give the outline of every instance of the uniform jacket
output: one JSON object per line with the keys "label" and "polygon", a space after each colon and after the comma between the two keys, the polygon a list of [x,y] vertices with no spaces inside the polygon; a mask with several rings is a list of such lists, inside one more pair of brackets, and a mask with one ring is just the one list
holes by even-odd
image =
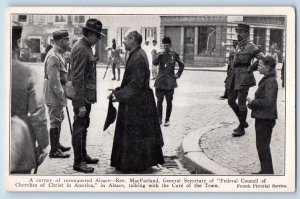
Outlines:
{"label": "uniform jacket", "polygon": [[74,89],[75,94],[73,100],[73,107],[83,107],[87,103],[94,103],[97,101],[96,86],[96,60],[93,54],[91,46],[88,41],[84,37],[77,41],[74,45],[71,51],[71,78]]}
{"label": "uniform jacket", "polygon": [[159,65],[159,70],[154,86],[155,88],[164,89],[173,89],[177,87],[177,82],[175,77],[174,79],[175,71],[175,66],[176,62],[177,62],[179,66],[179,70],[177,72],[178,77],[180,77],[184,69],[184,65],[180,60],[179,54],[174,51],[172,51],[168,53],[161,53],[156,57],[152,60],[154,65]]}
{"label": "uniform jacket", "polygon": [[273,73],[263,77],[259,84],[258,88],[255,94],[255,99],[251,102],[249,106],[252,110],[251,116],[254,118],[265,119],[277,119],[277,102],[278,88],[278,84],[276,79],[276,75]]}
{"label": "uniform jacket", "polygon": [[[37,74],[17,60],[13,60],[11,69],[12,71],[12,79],[11,102],[11,117],[15,116],[23,120],[26,124],[31,134],[31,141],[22,146],[18,146],[19,151],[11,151],[12,156],[15,153],[28,154],[32,154],[27,156],[21,164],[17,166],[17,170],[26,170],[31,169],[35,167],[36,157],[35,153],[31,153],[36,149],[35,142],[40,149],[47,147],[49,143],[48,133],[47,126],[47,121],[45,113],[45,108],[43,100],[42,85],[37,79]],[[20,136],[14,137],[12,135],[11,139],[20,139]],[[14,140],[14,144],[19,141]],[[20,129],[26,129],[25,127]],[[10,146],[13,148],[14,146]]]}
{"label": "uniform jacket", "polygon": [[111,166],[116,167],[124,171],[129,170],[143,170],[155,165],[164,163],[162,151],[163,141],[162,133],[159,125],[154,96],[153,92],[149,85],[150,74],[148,61],[145,51],[138,47],[130,53],[127,61],[121,86],[114,91],[114,94],[119,104],[115,131],[111,159]]}
{"label": "uniform jacket", "polygon": [[258,62],[256,62],[252,65],[251,66],[251,61],[255,58],[259,59],[262,54],[258,48],[251,42],[246,40],[240,41],[235,52],[232,65],[232,69],[229,74],[225,81],[227,89],[228,88],[233,88],[236,90],[242,89],[244,88],[248,88],[256,85],[256,81],[254,77],[253,72],[255,70],[257,70]]}
{"label": "uniform jacket", "polygon": [[65,98],[64,91],[64,86],[67,81],[67,66],[65,61],[61,53],[59,53],[59,47],[55,45],[48,53],[46,56],[45,61],[45,69],[44,90],[44,100],[47,105],[54,106],[58,106],[63,107],[67,105],[67,99]]}

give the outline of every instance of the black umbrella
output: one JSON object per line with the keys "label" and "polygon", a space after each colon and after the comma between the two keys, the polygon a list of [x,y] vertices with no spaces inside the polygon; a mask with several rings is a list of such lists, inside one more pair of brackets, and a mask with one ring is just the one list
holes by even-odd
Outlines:
{"label": "black umbrella", "polygon": [[115,107],[114,107],[112,102],[112,98],[110,98],[109,101],[108,110],[107,114],[106,119],[103,130],[104,132],[110,125],[110,124],[114,123],[114,122],[116,118],[117,111]]}

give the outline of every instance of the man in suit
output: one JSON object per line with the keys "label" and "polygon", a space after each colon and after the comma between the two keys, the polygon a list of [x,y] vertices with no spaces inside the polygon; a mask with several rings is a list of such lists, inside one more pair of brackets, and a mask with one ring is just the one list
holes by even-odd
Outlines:
{"label": "man in suit", "polygon": [[[236,31],[238,40],[238,44],[233,60],[232,69],[230,73],[225,81],[226,86],[229,88],[228,97],[228,103],[236,115],[239,121],[239,125],[234,131],[233,136],[236,137],[242,136],[245,134],[245,130],[248,126],[248,123],[246,121],[247,116],[247,112],[246,99],[248,95],[249,88],[256,85],[256,81],[252,72],[257,69],[258,64],[257,60],[252,66],[251,63],[254,58],[259,59],[263,58],[264,54],[250,41],[248,39],[250,26],[246,24],[237,24]],[[238,103],[235,101],[238,100]]]}
{"label": "man in suit", "polygon": [[[156,56],[153,60],[153,65],[159,65],[159,70],[154,86],[156,88],[155,92],[157,99],[157,110],[159,118],[159,123],[162,124],[162,113],[163,109],[162,105],[165,96],[167,103],[166,114],[164,126],[170,126],[170,118],[172,110],[172,102],[174,93],[174,89],[177,87],[177,83],[176,79],[180,78],[181,75],[184,69],[184,63],[180,61],[179,54],[171,49],[172,43],[170,37],[164,37],[162,40],[163,47],[163,51]],[[179,69],[175,75],[175,65],[177,61]]]}
{"label": "man in suit", "polygon": [[90,123],[90,117],[91,105],[97,101],[96,84],[96,59],[93,54],[92,47],[101,39],[102,31],[102,24],[99,20],[91,18],[87,21],[85,26],[81,28],[84,36],[79,40],[75,43],[71,51],[71,78],[75,93],[72,101],[74,113],[73,133],[72,138],[72,142],[74,153],[74,160],[73,169],[80,172],[88,173],[92,173],[95,169],[92,167],[86,165],[88,164],[97,164],[99,160],[95,158],[91,158],[87,153],[86,147],[87,129]]}
{"label": "man in suit", "polygon": [[72,148],[69,147],[65,147],[60,143],[61,125],[64,119],[64,113],[63,108],[67,106],[67,100],[64,94],[64,86],[67,80],[67,68],[65,59],[63,58],[63,54],[67,51],[69,44],[69,36],[67,30],[62,30],[53,32],[54,47],[50,49],[46,56],[45,60],[44,91],[44,101],[47,106],[50,120],[50,140],[51,148],[49,156],[51,158],[69,158],[70,154],[64,153]]}

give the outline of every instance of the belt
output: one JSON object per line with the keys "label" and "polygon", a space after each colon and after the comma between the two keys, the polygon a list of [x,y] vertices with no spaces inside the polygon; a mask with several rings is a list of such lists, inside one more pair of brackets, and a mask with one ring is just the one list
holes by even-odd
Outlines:
{"label": "belt", "polygon": [[234,68],[247,67],[251,65],[251,63],[249,62],[245,63],[237,63],[233,65]]}

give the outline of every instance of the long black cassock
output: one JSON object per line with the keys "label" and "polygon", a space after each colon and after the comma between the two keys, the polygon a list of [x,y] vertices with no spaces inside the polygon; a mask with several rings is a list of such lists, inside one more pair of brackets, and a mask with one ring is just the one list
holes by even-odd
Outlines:
{"label": "long black cassock", "polygon": [[125,69],[122,84],[114,93],[119,104],[116,126],[111,157],[111,166],[116,168],[118,170],[125,172],[131,171],[136,172],[144,171],[150,167],[159,164],[164,164],[164,160],[162,151],[163,139],[158,119],[153,91],[149,86],[150,73],[149,69],[149,65],[146,54],[140,47],[138,47],[130,53]]}

